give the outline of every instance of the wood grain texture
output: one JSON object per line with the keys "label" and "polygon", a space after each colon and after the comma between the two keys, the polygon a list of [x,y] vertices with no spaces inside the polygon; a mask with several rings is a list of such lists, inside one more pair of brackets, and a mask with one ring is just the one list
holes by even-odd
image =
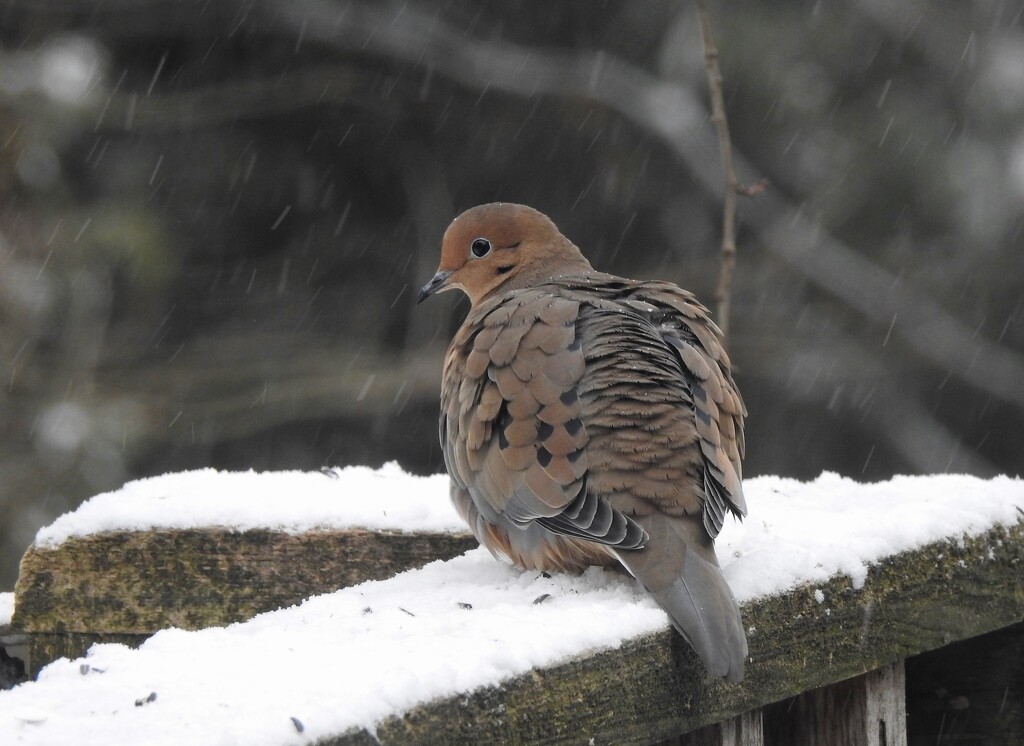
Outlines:
{"label": "wood grain texture", "polygon": [[860,676],[804,692],[785,703],[785,710],[776,709],[767,719],[764,737],[765,746],[787,746],[792,743],[807,746],[907,746],[904,661],[900,660]]}
{"label": "wood grain texture", "polygon": [[[377,724],[376,735],[382,744],[475,744],[488,742],[514,744],[653,744],[713,724],[814,688],[850,679],[906,657],[1014,624],[1024,617],[1024,522],[1010,527],[999,527],[978,536],[934,543],[915,551],[895,555],[870,568],[864,587],[854,588],[846,576],[748,603],[742,611],[751,631],[747,678],[741,685],[707,678],[693,651],[669,630],[627,641],[619,649],[601,651],[492,686],[421,706]],[[826,594],[823,604],[813,598],[816,587]],[[358,743],[350,736],[333,741],[338,744]]]}
{"label": "wood grain texture", "polygon": [[763,727],[763,710],[759,708],[731,718],[720,723],[713,724],[662,742],[659,746],[765,746]]}
{"label": "wood grain texture", "polygon": [[371,580],[378,580],[437,559],[448,559],[478,545],[469,533],[412,533],[371,531],[359,529],[291,534],[266,530],[237,532],[209,529],[176,531],[112,532],[71,539],[52,549],[31,547],[23,558],[17,587],[14,626],[31,635],[30,667],[33,672],[57,657],[80,655],[94,641],[138,642],[162,628],[196,629],[242,621],[262,612],[293,605],[308,597]]}
{"label": "wood grain texture", "polygon": [[[751,602],[743,606],[751,643],[747,678],[741,685],[708,678],[692,649],[670,630],[626,641],[619,649],[592,653],[488,687],[424,705],[378,723],[375,734],[382,744],[544,743],[549,744],[656,744],[764,707],[766,740],[775,727],[771,721],[793,711],[786,703],[772,705],[812,689],[845,681],[908,657],[1013,625],[1024,617],[1024,522],[975,536],[939,542],[886,559],[870,569],[864,586],[855,589],[846,576]],[[131,549],[116,549],[117,537],[93,537],[58,563],[55,557],[26,557],[15,622],[39,639],[80,643],[84,637],[111,639],[132,633],[123,629],[71,631],[88,620],[89,595],[107,587],[108,619],[132,619],[122,607],[137,600],[124,589],[140,594],[157,558],[141,548],[142,538],[120,537]],[[158,599],[178,588],[172,607],[204,598],[200,593],[187,597],[181,574],[190,567],[204,568],[195,585],[225,586],[267,583],[276,573],[299,599],[314,592],[309,583],[341,587],[353,565],[367,564],[383,575],[391,572],[379,543],[392,537],[333,538],[267,536],[261,540],[265,546],[280,546],[261,570],[248,553],[242,567],[230,569],[194,548],[171,560],[164,558],[166,578],[143,598]],[[323,742],[338,745],[372,743],[370,733],[356,729]],[[429,545],[433,557],[456,548],[469,537],[445,537],[441,546]],[[207,541],[245,545],[255,537],[193,538],[192,545],[207,546]],[[235,612],[284,602],[284,590],[271,601],[236,601]],[[165,552],[182,548],[183,537],[151,537]],[[106,586],[91,587],[77,581],[81,573],[110,576]],[[62,625],[58,633],[25,623],[34,615]],[[182,622],[200,622],[194,611],[181,609]],[[118,578],[136,578],[118,593]],[[315,551],[298,549],[305,542],[320,542]],[[206,602],[217,608],[219,596],[210,593]],[[825,594],[823,603],[815,601],[815,589]],[[320,566],[319,562],[335,562],[334,570]],[[225,618],[219,610],[205,618]]]}

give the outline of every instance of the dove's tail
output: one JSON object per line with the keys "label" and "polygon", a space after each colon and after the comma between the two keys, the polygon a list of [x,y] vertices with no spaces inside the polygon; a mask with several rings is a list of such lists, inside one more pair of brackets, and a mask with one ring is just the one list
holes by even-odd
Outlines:
{"label": "dove's tail", "polygon": [[724,677],[733,682],[741,681],[748,648],[739,608],[718,564],[711,539],[704,532],[699,519],[685,516],[672,517],[661,514],[637,518],[650,537],[644,549],[616,552],[620,561],[669,615],[674,626],[696,651],[711,674]]}

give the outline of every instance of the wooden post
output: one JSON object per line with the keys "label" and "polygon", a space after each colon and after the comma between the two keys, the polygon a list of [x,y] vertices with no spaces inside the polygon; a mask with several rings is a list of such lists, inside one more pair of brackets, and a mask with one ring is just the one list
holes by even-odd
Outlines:
{"label": "wooden post", "polygon": [[865,675],[866,703],[865,723],[866,737],[864,743],[868,746],[907,746],[906,713],[906,688],[904,662],[901,660]]}
{"label": "wooden post", "polygon": [[764,746],[763,725],[763,714],[761,709],[757,709],[727,720],[720,724],[722,735],[721,742],[722,746]]}
{"label": "wooden post", "polygon": [[724,746],[764,746],[762,710],[756,709],[731,718],[722,722],[705,727],[666,742],[664,746]]}
{"label": "wooden post", "polygon": [[765,744],[772,746],[799,744],[806,746],[903,746],[907,744],[904,664],[901,660],[858,677],[808,691],[771,707],[765,723]]}

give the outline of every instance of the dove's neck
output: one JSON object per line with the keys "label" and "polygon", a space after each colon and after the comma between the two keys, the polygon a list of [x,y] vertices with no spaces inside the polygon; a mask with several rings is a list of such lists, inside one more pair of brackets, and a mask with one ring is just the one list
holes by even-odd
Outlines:
{"label": "dove's neck", "polygon": [[561,240],[558,244],[546,247],[529,261],[516,267],[515,271],[511,273],[507,281],[495,288],[495,292],[503,293],[513,290],[537,286],[555,281],[562,277],[577,276],[591,274],[595,271],[589,262],[583,255],[577,246],[563,236],[558,236]]}

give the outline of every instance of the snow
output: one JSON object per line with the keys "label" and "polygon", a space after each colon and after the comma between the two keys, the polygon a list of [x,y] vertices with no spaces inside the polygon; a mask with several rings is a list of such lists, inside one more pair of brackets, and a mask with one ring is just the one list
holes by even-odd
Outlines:
{"label": "snow", "polygon": [[[278,745],[308,743],[359,726],[371,729],[383,718],[434,698],[454,695],[665,628],[668,619],[627,577],[593,568],[580,577],[516,571],[478,549],[452,560],[311,599],[298,606],[265,614],[244,623],[194,632],[160,631],[136,651],[115,644],[95,645],[84,660],[55,662],[37,680],[0,694],[0,744],[103,744],[111,742]],[[900,477],[878,484],[862,484],[828,473],[809,483],[774,477],[751,478],[744,486],[752,517],[727,526],[716,544],[725,572],[741,602],[797,586],[815,589],[833,575],[848,575],[854,585],[863,583],[869,566],[883,557],[944,538],[982,532],[998,524],[1015,524],[1024,513],[1024,480],[1001,477],[987,481],[965,476]],[[90,502],[89,520],[65,517],[39,535],[50,542],[80,531],[139,525],[197,525],[199,517],[176,515],[171,507],[156,512],[154,500],[218,516],[217,525],[273,525],[300,531],[299,525],[320,525],[329,520],[296,499],[326,481],[340,494],[357,493],[356,480],[375,485],[382,496],[406,492],[409,478],[391,466],[383,473],[346,469],[335,482],[320,475],[227,475],[205,472],[164,477],[158,490],[144,481]],[[201,505],[203,500],[234,501],[233,486],[252,494],[287,495],[280,512],[257,501],[256,519]],[[434,502],[445,482],[419,481],[414,501]],[[146,519],[131,516],[136,495]],[[250,503],[242,499],[237,509],[244,514]],[[187,486],[188,500],[176,491]],[[117,517],[101,515],[108,507]]]}
{"label": "snow", "polygon": [[14,609],[14,593],[8,592],[0,593],[0,626],[10,624]]}
{"label": "snow", "polygon": [[[300,744],[376,721],[431,697],[472,689],[593,648],[615,647],[624,639],[663,628],[666,616],[630,584],[611,573],[593,569],[580,578],[519,572],[478,549],[446,563],[435,562],[425,568],[308,600],[299,606],[259,616],[245,623],[193,632],[170,630],[157,633],[136,652],[116,644],[95,645],[83,661],[60,660],[44,669],[37,682],[0,694],[0,743],[53,744],[145,743],[150,744]],[[133,704],[154,692],[156,700],[138,707]],[[291,720],[294,716],[303,724],[301,736]]]}
{"label": "snow", "polygon": [[980,533],[997,524],[1011,525],[1024,516],[1024,480],[1002,476],[987,480],[961,475],[898,476],[888,481],[865,484],[827,472],[809,483],[768,475],[743,482],[751,515],[744,523],[727,526],[716,541],[716,551],[731,587],[740,603],[798,585],[820,583],[838,574],[849,576],[855,588],[860,588],[866,579],[868,567],[882,558],[948,537]]}
{"label": "snow", "polygon": [[53,547],[72,537],[119,530],[184,529],[216,526],[239,531],[264,528],[296,533],[317,529],[362,528],[384,530],[459,532],[467,530],[449,504],[447,475],[424,477],[407,474],[393,461],[376,470],[361,465],[320,472],[224,472],[208,469],[171,474],[130,482],[119,490],[95,496],[39,531],[34,542],[41,547]]}

